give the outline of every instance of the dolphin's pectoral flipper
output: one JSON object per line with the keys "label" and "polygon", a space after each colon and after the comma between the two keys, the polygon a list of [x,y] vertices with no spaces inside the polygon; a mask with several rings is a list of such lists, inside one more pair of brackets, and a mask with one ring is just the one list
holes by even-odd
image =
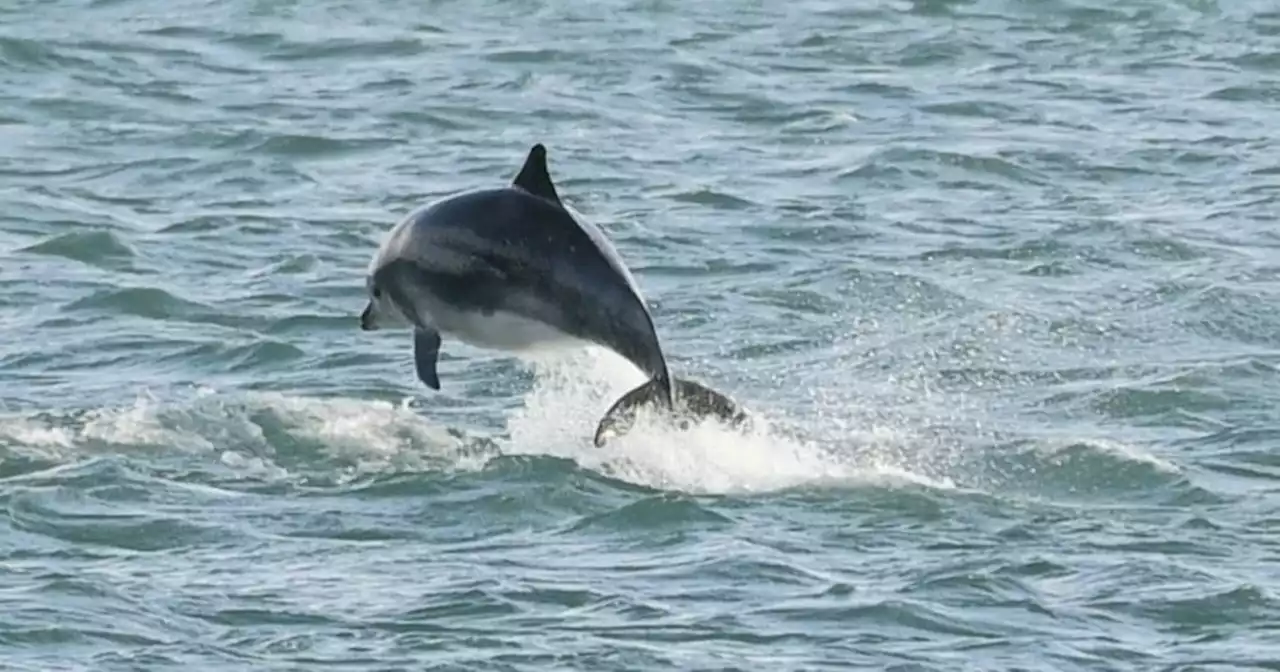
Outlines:
{"label": "dolphin's pectoral flipper", "polygon": [[703,385],[686,379],[675,378],[676,397],[674,410],[667,408],[663,402],[660,381],[655,378],[648,381],[632,390],[616,401],[599,422],[594,439],[595,446],[601,447],[611,438],[627,433],[634,424],[640,410],[645,408],[669,413],[685,428],[691,420],[700,420],[707,417],[713,417],[735,428],[741,427],[749,419],[744,410],[726,396]]}
{"label": "dolphin's pectoral flipper", "polygon": [[437,370],[438,357],[441,344],[441,335],[433,329],[415,328],[413,339],[414,361],[418,378],[433,390],[440,390],[440,383]]}

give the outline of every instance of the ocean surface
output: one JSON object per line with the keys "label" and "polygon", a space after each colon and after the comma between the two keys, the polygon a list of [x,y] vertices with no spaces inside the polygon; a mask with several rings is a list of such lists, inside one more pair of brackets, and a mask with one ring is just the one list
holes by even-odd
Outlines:
{"label": "ocean surface", "polygon": [[[34,671],[201,670],[693,671],[1280,670],[1280,4],[1249,0],[598,1],[462,0],[6,0],[0,11],[0,670]],[[600,449],[590,442],[599,415],[643,376],[612,353],[582,348],[526,360],[445,341],[438,393],[415,379],[408,332],[359,330],[367,265],[387,230],[412,210],[455,191],[508,183],[534,143],[545,143],[561,196],[610,235],[642,287],[674,370],[737,398],[760,422],[746,434],[707,423],[682,432],[647,424]]]}

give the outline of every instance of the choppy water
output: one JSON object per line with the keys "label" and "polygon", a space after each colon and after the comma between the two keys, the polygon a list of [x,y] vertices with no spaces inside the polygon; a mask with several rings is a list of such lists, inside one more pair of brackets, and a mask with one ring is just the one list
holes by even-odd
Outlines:
{"label": "choppy water", "polygon": [[[12,670],[1280,670],[1280,456],[1280,241],[1274,222],[1280,197],[1280,14],[1272,2],[1189,0],[663,2],[9,0],[0,12],[0,666]],[[503,183],[534,142],[545,142],[563,196],[612,235],[644,288],[677,371],[732,393],[771,425],[745,438],[710,427],[681,435],[642,430],[601,450],[589,443],[598,414],[640,376],[611,356],[589,352],[535,366],[447,342],[439,394],[414,380],[407,334],[359,331],[364,269],[382,234],[412,207],[459,189]]]}

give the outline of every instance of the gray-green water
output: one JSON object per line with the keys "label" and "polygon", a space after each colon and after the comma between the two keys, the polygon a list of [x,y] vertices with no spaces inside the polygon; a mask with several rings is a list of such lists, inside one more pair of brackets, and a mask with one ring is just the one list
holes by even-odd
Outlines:
{"label": "gray-green water", "polygon": [[[1280,670],[1280,453],[1280,240],[1274,223],[1280,196],[1280,13],[1272,2],[1241,0],[1063,0],[707,2],[8,0],[0,19],[0,668],[18,670]],[[536,366],[447,342],[439,394],[414,380],[407,333],[359,331],[365,266],[384,232],[411,208],[457,190],[508,181],[533,142],[546,142],[562,194],[612,236],[644,288],[677,371],[731,393],[773,426],[749,437],[709,428],[678,435],[647,428],[601,450],[589,444],[597,416],[640,375],[608,355],[581,352]]]}

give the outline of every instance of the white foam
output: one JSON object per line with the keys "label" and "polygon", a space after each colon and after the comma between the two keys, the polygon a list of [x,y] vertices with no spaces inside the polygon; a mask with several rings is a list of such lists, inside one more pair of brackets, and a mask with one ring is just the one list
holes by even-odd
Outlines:
{"label": "white foam", "polygon": [[389,402],[345,399],[322,399],[290,396],[277,393],[266,393],[253,396],[254,403],[272,411],[299,435],[324,443],[330,455],[337,456],[371,454],[385,456],[395,455],[413,440],[434,444],[447,445],[452,441],[444,430],[428,423],[404,404],[396,405]]}
{"label": "white foam", "polygon": [[1075,445],[1084,444],[1099,454],[1112,456],[1123,461],[1150,465],[1158,471],[1172,475],[1182,474],[1183,469],[1178,465],[1149,452],[1138,446],[1101,437],[1062,437],[1050,439],[1035,445],[1035,450],[1046,457],[1056,457]]}
{"label": "white foam", "polygon": [[643,381],[642,375],[618,356],[593,348],[582,351],[549,356],[536,361],[537,382],[523,405],[508,420],[509,439],[501,445],[505,454],[548,454],[571,459],[586,468],[638,485],[698,493],[762,492],[804,486],[850,484],[889,479],[936,487],[951,486],[919,475],[906,478],[906,471],[893,464],[868,465],[856,463],[850,455],[837,453],[820,443],[790,435],[770,422],[767,414],[746,404],[755,421],[749,431],[734,430],[710,419],[684,431],[643,416],[629,432],[598,449],[590,440],[601,415],[617,398]]}
{"label": "white foam", "polygon": [[[496,438],[496,449],[447,429],[431,415],[388,401],[300,397],[279,393],[247,393],[200,390],[190,398],[160,402],[145,393],[128,405],[91,411],[80,417],[0,416],[0,437],[11,449],[46,459],[69,460],[92,454],[155,451],[202,453],[247,479],[288,479],[290,469],[335,470],[325,480],[343,482],[373,472],[482,469],[497,452],[509,455],[545,455],[567,458],[587,469],[637,485],[693,493],[753,493],[800,487],[847,487],[857,485],[955,487],[947,478],[916,467],[938,461],[928,453],[927,439],[915,436],[902,421],[870,422],[848,399],[816,397],[806,408],[802,432],[792,429],[781,414],[709,379],[701,380],[745,404],[755,423],[749,431],[733,430],[710,419],[685,431],[643,416],[630,432],[597,449],[590,440],[603,413],[620,396],[645,380],[642,374],[618,356],[597,348],[542,352],[534,364],[535,386],[508,417],[504,436]],[[263,429],[283,434],[304,452],[279,456]]]}
{"label": "white foam", "polygon": [[78,418],[68,418],[58,422],[44,414],[28,416],[16,413],[7,413],[0,417],[0,438],[28,457],[49,460],[69,460],[95,452],[94,446],[127,444],[132,446],[169,445],[182,436],[162,426],[155,414],[155,404],[148,398],[140,395],[132,406],[89,410]]}
{"label": "white foam", "polygon": [[286,478],[289,472],[281,466],[260,422],[269,422],[294,441],[318,444],[326,457],[353,465],[338,480],[345,480],[369,472],[442,467],[479,468],[484,458],[459,452],[464,441],[402,405],[381,401],[298,397],[275,393],[222,393],[202,389],[194,398],[161,403],[145,393],[128,405],[91,410],[78,417],[57,417],[10,414],[0,417],[0,440],[12,451],[38,460],[69,461],[99,453],[132,454],[145,451],[160,452],[207,453],[225,466],[250,478]]}
{"label": "white foam", "polygon": [[31,418],[13,416],[0,421],[0,437],[11,443],[23,445],[37,450],[44,449],[47,456],[56,456],[63,450],[73,448],[75,441],[74,433],[62,427],[55,427]]}
{"label": "white foam", "polygon": [[134,448],[169,449],[177,448],[187,452],[211,450],[214,446],[208,439],[202,436],[183,431],[181,427],[167,427],[162,414],[167,408],[146,391],[139,394],[131,406],[97,409],[88,412],[78,434],[79,439],[99,442],[110,445],[129,446]]}

